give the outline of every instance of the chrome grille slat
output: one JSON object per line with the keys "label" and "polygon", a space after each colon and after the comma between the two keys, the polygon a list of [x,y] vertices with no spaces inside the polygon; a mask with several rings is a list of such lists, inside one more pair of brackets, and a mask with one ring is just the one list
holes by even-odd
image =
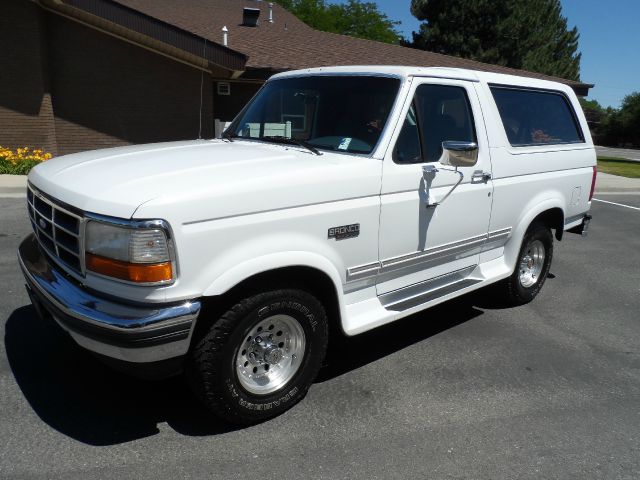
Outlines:
{"label": "chrome grille slat", "polygon": [[78,240],[77,238],[63,231],[56,228],[56,242],[63,248],[70,251],[70,252],[78,256],[80,252]]}
{"label": "chrome grille slat", "polygon": [[[55,221],[57,227],[64,232],[65,232],[76,237],[79,235],[79,232],[73,232],[63,225],[60,224],[60,220],[58,218],[58,213],[60,212],[56,212],[56,216]],[[75,219],[76,221],[79,219]]]}
{"label": "chrome grille slat", "polygon": [[56,252],[56,257],[60,257],[59,249],[58,244],[56,240],[55,230],[55,226],[53,222],[54,212],[54,210],[52,206],[51,219],[51,230],[53,238],[54,245]]}
{"label": "chrome grille slat", "polygon": [[33,201],[33,205],[36,211],[46,218],[50,219],[52,215],[53,209],[52,205],[45,202],[40,198],[35,197]]}
{"label": "chrome grille slat", "polygon": [[[47,197],[29,184],[27,198],[29,216],[40,245],[57,261],[63,266],[80,275],[84,275],[84,259],[82,229],[85,219],[81,216],[68,210],[54,200]],[[75,239],[77,251],[72,248],[73,239]],[[42,219],[47,225],[43,228],[40,223]]]}
{"label": "chrome grille slat", "polygon": [[55,239],[44,230],[40,227],[40,226],[36,221],[36,226],[39,231],[38,235],[42,234],[46,236],[48,238],[55,243]]}
{"label": "chrome grille slat", "polygon": [[79,237],[79,234],[66,229],[67,228],[60,226],[57,222],[56,224],[56,228],[64,232],[77,238]]}
{"label": "chrome grille slat", "polygon": [[[62,249],[77,257],[79,257],[79,254],[68,248],[62,244],[60,243],[56,243],[56,247],[59,249],[61,248]],[[57,251],[59,252],[59,250]]]}

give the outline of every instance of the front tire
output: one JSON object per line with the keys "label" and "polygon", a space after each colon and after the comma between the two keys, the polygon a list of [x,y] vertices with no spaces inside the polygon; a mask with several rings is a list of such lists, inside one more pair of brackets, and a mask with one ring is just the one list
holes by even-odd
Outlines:
{"label": "front tire", "polygon": [[315,297],[304,291],[292,289],[282,289],[257,294],[240,301],[212,324],[208,330],[195,344],[188,362],[187,375],[194,392],[212,413],[227,422],[242,425],[254,424],[276,416],[290,408],[303,398],[318,373],[326,351],[328,336],[328,324],[325,311],[322,305]]}
{"label": "front tire", "polygon": [[504,282],[505,290],[508,303],[514,306],[522,305],[531,302],[539,293],[548,275],[553,255],[553,237],[550,229],[545,225],[538,223],[533,223],[525,234],[513,274]]}

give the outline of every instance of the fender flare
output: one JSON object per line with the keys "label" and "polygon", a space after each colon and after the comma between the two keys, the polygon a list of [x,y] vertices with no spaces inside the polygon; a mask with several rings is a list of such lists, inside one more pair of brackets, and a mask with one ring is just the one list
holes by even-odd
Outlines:
{"label": "fender flare", "polygon": [[270,271],[290,267],[310,267],[323,273],[331,280],[336,291],[336,296],[340,313],[340,324],[345,317],[345,307],[343,295],[343,281],[336,266],[327,258],[316,253],[301,251],[288,251],[272,253],[249,259],[236,265],[219,276],[208,286],[203,295],[204,297],[222,295],[242,282],[256,275]]}
{"label": "fender flare", "polygon": [[521,247],[522,241],[527,230],[535,218],[546,211],[557,208],[561,210],[564,218],[565,214],[564,203],[562,199],[558,197],[554,197],[543,200],[532,199],[524,210],[524,215],[519,219],[517,224],[513,229],[511,237],[505,246],[504,254],[506,263],[513,271]]}

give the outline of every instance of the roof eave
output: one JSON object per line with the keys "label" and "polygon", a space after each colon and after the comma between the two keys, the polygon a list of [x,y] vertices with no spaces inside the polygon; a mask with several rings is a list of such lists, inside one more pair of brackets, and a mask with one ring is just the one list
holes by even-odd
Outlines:
{"label": "roof eave", "polygon": [[43,8],[98,30],[200,69],[210,71],[220,77],[236,77],[242,74],[245,70],[248,57],[241,53],[181,29],[109,0],[36,0]]}

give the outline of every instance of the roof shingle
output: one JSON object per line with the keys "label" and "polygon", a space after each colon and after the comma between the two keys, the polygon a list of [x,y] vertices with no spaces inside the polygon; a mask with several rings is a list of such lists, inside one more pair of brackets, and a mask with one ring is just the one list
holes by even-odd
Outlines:
{"label": "roof shingle", "polygon": [[[444,67],[463,68],[524,76],[562,82],[575,88],[588,89],[591,85],[532,72],[514,69],[436,53],[341,35],[318,31],[305,24],[292,14],[277,4],[273,5],[273,23],[268,22],[268,2],[255,0],[182,0],[178,2],[171,0],[114,0],[114,1],[152,17],[180,28],[213,42],[222,43],[222,29],[225,25],[229,30],[229,47],[248,56],[246,68],[267,69],[278,71],[336,65],[405,65],[425,67]],[[261,14],[258,28],[242,26],[243,7],[260,8]]]}

